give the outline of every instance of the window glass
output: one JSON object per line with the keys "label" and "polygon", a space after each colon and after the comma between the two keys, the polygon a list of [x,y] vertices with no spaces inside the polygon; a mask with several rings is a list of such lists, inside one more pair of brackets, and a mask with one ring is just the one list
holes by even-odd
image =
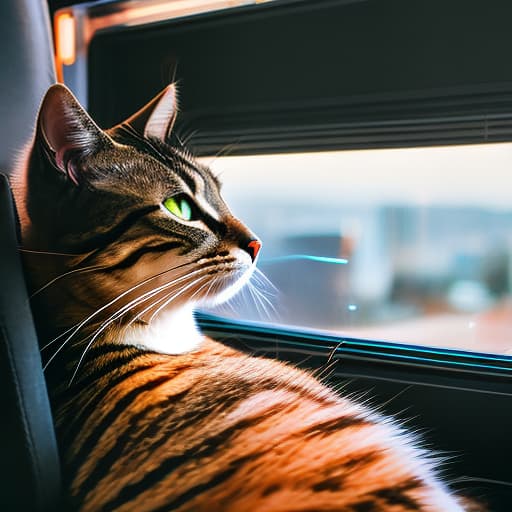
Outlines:
{"label": "window glass", "polygon": [[257,266],[275,288],[257,271],[250,287],[214,312],[236,317],[332,331],[349,336],[512,355],[512,143],[460,146],[225,157],[204,160],[222,179],[224,197],[232,209],[264,242]]}

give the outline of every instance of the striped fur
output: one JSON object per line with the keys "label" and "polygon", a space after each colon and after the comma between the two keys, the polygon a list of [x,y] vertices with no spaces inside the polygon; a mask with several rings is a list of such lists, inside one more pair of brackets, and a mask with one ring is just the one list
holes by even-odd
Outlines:
{"label": "striped fur", "polygon": [[[143,136],[152,133],[168,134],[176,113],[168,111],[169,126],[163,125],[163,112],[177,105],[171,87],[125,123],[103,133],[62,86],[54,86],[42,104],[35,140],[25,169],[23,195],[16,199],[24,220],[22,228],[23,253],[54,413],[67,490],[67,509],[85,512],[108,511],[237,511],[454,512],[472,509],[448,491],[436,475],[435,459],[396,423],[333,391],[309,374],[279,362],[245,355],[209,339],[203,339],[192,322],[191,311],[196,304],[215,301],[234,293],[251,276],[255,255],[248,250],[255,236],[231,214],[219,193],[219,182],[207,169],[197,164],[179,144]],[[190,220],[173,217],[162,207],[166,197],[187,197],[192,211]],[[158,119],[150,118],[155,107]]]}
{"label": "striped fur", "polygon": [[274,361],[247,356],[207,339],[196,352],[175,356],[168,356],[105,342],[90,352],[80,377],[71,387],[62,386],[58,395],[60,405],[57,423],[59,438],[65,446],[65,464],[73,506],[85,511],[108,510],[253,511],[452,511],[463,510],[434,477],[430,457],[413,444],[405,433],[391,421],[333,393],[308,374]]}

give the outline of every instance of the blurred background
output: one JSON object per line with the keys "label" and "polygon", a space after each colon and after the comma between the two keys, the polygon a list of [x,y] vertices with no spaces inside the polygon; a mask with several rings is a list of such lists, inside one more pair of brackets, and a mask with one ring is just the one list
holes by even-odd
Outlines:
{"label": "blurred background", "polygon": [[222,179],[224,196],[233,211],[264,240],[258,267],[275,286],[275,290],[258,275],[252,281],[264,296],[251,289],[234,299],[234,308],[222,307],[221,313],[256,320],[316,328],[375,339],[512,354],[512,186],[512,143],[399,149],[383,149],[203,158]]}

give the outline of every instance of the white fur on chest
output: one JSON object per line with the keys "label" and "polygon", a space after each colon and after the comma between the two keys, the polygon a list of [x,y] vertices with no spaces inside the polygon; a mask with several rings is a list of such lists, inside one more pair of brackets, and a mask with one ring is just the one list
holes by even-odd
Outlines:
{"label": "white fur on chest", "polygon": [[198,328],[195,321],[192,308],[183,308],[176,311],[171,311],[163,313],[153,320],[150,325],[140,326],[134,326],[130,328],[120,337],[119,342],[125,344],[141,346],[147,349],[161,353],[174,355],[186,353],[191,351],[198,347],[201,342],[203,337]]}

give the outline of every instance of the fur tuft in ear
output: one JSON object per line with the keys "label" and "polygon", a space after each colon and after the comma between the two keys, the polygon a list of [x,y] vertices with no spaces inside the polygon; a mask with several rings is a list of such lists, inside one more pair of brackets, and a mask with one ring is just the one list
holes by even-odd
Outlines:
{"label": "fur tuft in ear", "polygon": [[83,157],[94,152],[102,145],[114,143],[109,136],[99,128],[82,107],[68,88],[61,84],[55,84],[47,91],[40,108],[38,120],[38,133],[51,153],[49,153],[57,168],[66,174],[77,185],[81,179],[79,167],[79,160]]}
{"label": "fur tuft in ear", "polygon": [[138,134],[148,138],[153,137],[165,142],[168,140],[177,115],[177,103],[176,88],[175,84],[170,84],[146,105],[128,119],[123,124],[129,124]]}

